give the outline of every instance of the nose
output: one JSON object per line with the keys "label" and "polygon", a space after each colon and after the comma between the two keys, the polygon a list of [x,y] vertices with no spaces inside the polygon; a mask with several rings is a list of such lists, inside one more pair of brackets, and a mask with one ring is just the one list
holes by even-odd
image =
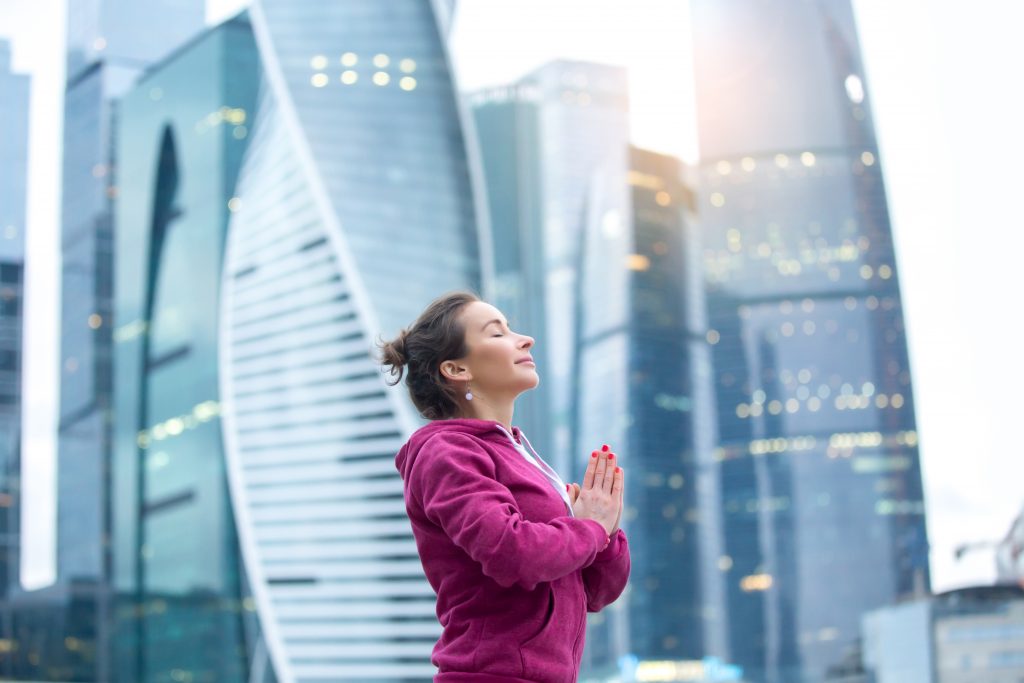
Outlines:
{"label": "nose", "polygon": [[533,338],[527,335],[522,335],[526,343],[523,346],[523,348],[531,348],[535,342]]}

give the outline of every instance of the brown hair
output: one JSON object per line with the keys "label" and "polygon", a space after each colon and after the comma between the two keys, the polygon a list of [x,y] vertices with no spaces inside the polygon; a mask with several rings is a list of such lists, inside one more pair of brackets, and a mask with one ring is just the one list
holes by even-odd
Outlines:
{"label": "brown hair", "polygon": [[394,341],[377,343],[382,352],[378,360],[382,365],[391,366],[388,372],[398,378],[388,384],[393,386],[401,381],[403,372],[407,370],[406,384],[412,401],[421,415],[428,420],[447,419],[459,416],[457,397],[461,389],[451,384],[440,372],[440,363],[445,360],[464,357],[468,354],[464,326],[458,318],[465,306],[480,299],[474,292],[463,290],[444,294],[430,303],[419,317],[410,327],[402,329]]}

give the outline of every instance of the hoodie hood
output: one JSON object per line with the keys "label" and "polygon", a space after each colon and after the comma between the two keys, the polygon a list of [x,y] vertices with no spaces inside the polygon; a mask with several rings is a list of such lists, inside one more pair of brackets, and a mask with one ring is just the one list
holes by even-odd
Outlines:
{"label": "hoodie hood", "polygon": [[[501,422],[493,420],[486,420],[471,418],[448,419],[434,420],[416,430],[398,452],[395,459],[395,464],[403,479],[407,479],[407,473],[423,445],[430,437],[442,431],[452,431],[466,434],[490,441],[512,445],[509,441],[508,431]],[[513,426],[512,433],[516,440],[522,441],[518,427]]]}

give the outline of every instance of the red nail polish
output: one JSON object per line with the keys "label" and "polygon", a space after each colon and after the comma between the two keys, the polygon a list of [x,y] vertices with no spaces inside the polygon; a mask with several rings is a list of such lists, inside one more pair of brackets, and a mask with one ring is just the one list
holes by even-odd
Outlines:
{"label": "red nail polish", "polygon": [[597,451],[593,451],[595,452],[592,452],[592,458],[596,458],[598,454]]}
{"label": "red nail polish", "polygon": [[621,468],[617,466],[616,465],[615,472],[617,473],[621,472]]}
{"label": "red nail polish", "polygon": [[608,458],[609,459],[613,459],[615,458],[615,454],[614,453],[609,453]]}
{"label": "red nail polish", "polygon": [[570,489],[570,485],[568,484],[566,484],[566,490],[569,491]]}
{"label": "red nail polish", "polygon": [[602,450],[606,452],[609,451],[609,446],[606,444],[602,446]]}

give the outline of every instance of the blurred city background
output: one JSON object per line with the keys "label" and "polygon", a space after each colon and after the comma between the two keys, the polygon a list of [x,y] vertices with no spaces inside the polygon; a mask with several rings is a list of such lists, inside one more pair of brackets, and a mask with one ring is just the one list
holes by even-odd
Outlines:
{"label": "blurred city background", "polygon": [[283,683],[431,680],[430,652],[441,631],[408,524],[393,454],[422,421],[401,386],[389,387],[373,357],[375,339],[392,337],[442,292],[471,288],[504,312],[515,330],[533,335],[541,386],[519,398],[514,421],[567,480],[579,480],[587,451],[613,443],[628,474],[623,526],[631,541],[632,579],[621,599],[589,620],[580,681],[734,681],[752,683],[1021,683],[1024,679],[1024,477],[1017,429],[1023,374],[1012,276],[1024,247],[1017,201],[1024,153],[1019,30],[1024,14],[1014,3],[857,0],[47,0],[0,0],[0,681]]}

